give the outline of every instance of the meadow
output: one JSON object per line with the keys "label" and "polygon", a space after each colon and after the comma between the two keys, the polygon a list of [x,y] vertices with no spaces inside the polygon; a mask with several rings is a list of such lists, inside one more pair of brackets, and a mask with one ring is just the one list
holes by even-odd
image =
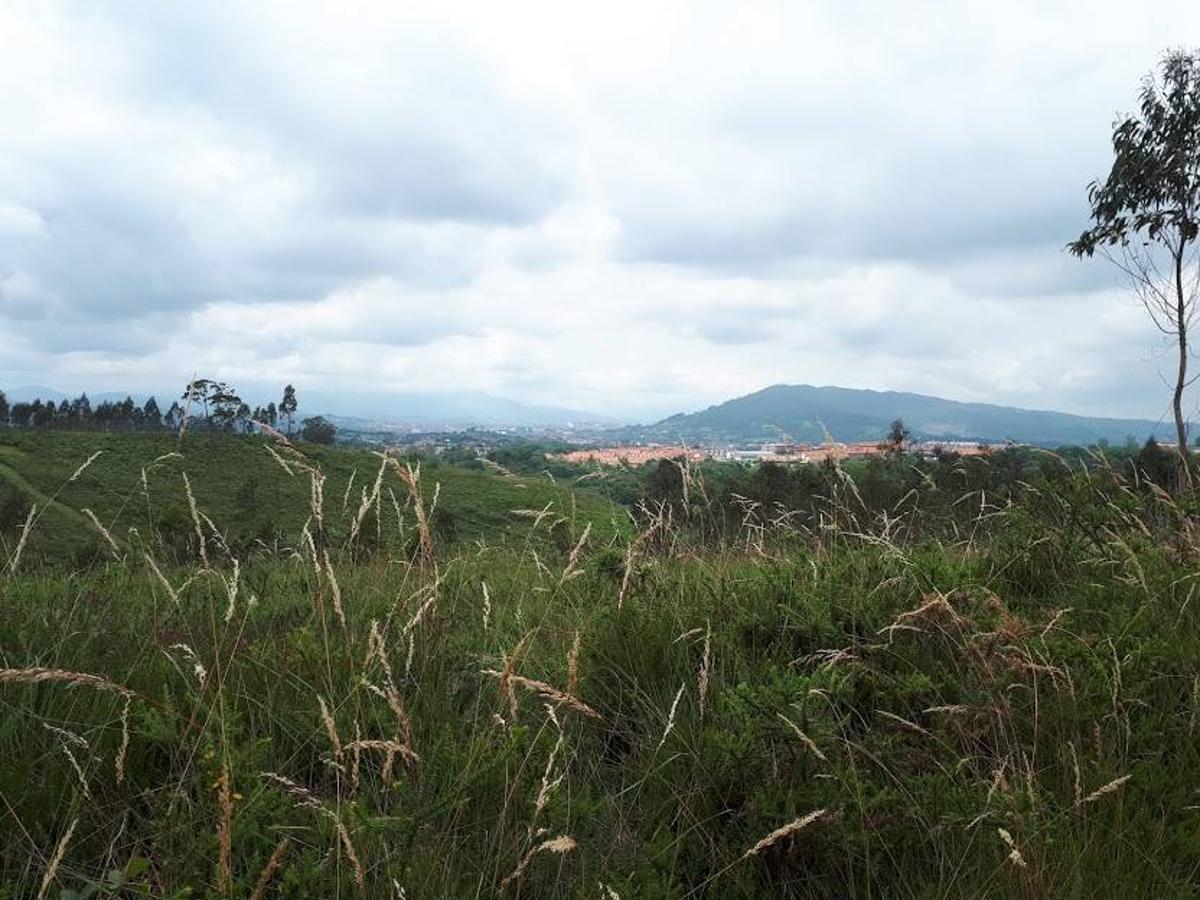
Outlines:
{"label": "meadow", "polygon": [[[615,502],[603,475],[550,475],[258,438],[10,431],[0,440],[0,897],[841,897],[1194,897],[1200,888],[1200,603],[1194,602],[1200,559],[1195,497],[1165,490],[1136,468],[1095,454],[1004,474],[1004,492],[984,477],[1001,462],[889,460],[887,471],[825,470],[803,509],[738,495],[737,517],[714,513],[715,473],[682,468],[669,486],[627,505]],[[866,490],[889,471],[891,488]]]}

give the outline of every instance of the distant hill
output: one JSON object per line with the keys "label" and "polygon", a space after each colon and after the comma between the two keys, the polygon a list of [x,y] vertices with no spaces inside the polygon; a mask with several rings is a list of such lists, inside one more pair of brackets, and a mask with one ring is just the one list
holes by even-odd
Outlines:
{"label": "distant hill", "polygon": [[[51,387],[28,385],[6,388],[0,385],[0,390],[4,391],[6,398],[10,403],[21,402],[31,402],[36,400],[60,402],[64,400],[72,400],[85,391],[69,393]],[[140,406],[149,398],[150,394],[132,392],[99,391],[88,393],[89,401],[94,405],[105,401],[119,403],[130,397]],[[178,392],[159,394],[155,397],[161,403],[166,397],[166,403],[161,405],[165,410],[169,403],[178,397]]]}
{"label": "distant hill", "polygon": [[699,444],[785,441],[812,442],[823,440],[826,430],[838,441],[859,441],[883,439],[892,420],[901,418],[914,437],[922,439],[1001,442],[1006,440],[1046,446],[1095,443],[1103,439],[1117,444],[1131,437],[1140,443],[1153,434],[1158,440],[1173,441],[1173,427],[1169,422],[1087,417],[1058,412],[1029,410],[982,403],[964,403],[920,394],[804,385],[776,385],[691,414],[677,414],[639,430],[641,439]]}
{"label": "distant hill", "polygon": [[319,410],[336,418],[365,420],[376,426],[399,425],[432,430],[450,430],[473,427],[552,427],[569,425],[614,425],[615,421],[593,413],[551,406],[531,404],[476,391],[431,393],[357,392],[337,394],[310,389],[300,392],[300,403],[304,410]]}

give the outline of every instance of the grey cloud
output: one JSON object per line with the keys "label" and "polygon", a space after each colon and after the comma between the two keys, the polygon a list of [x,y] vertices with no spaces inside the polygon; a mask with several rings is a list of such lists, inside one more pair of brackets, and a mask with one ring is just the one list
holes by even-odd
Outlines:
{"label": "grey cloud", "polygon": [[6,326],[0,309],[0,328],[10,328],[17,331],[27,352],[36,353],[44,362],[54,354],[85,353],[96,356],[106,356],[116,362],[149,354],[162,349],[171,332],[168,322],[179,322],[177,318],[155,316],[143,319],[112,319],[105,321],[86,319],[74,314],[60,314],[35,320],[20,320]]}
{"label": "grey cloud", "polygon": [[[364,85],[365,96],[313,96],[305,88],[322,86],[319,58],[309,73],[270,56],[279,37],[257,32],[224,4],[75,4],[83,22],[107,31],[126,55],[122,86],[149,130],[29,150],[0,171],[0,198],[13,197],[44,222],[40,235],[0,234],[0,268],[27,272],[71,314],[99,322],[134,318],[151,311],[194,309],[218,300],[269,301],[318,298],[338,288],[385,274],[422,289],[466,285],[479,272],[478,233],[463,232],[459,247],[430,244],[419,228],[455,223],[464,228],[532,223],[562,201],[570,187],[568,173],[543,146],[559,141],[547,117],[504,93],[493,73],[445,34],[401,33],[392,36],[404,83]],[[175,170],[193,129],[199,141],[214,139],[261,154],[300,186],[287,219],[263,231],[253,223],[221,218],[223,209],[186,204],[186,190]],[[9,288],[6,313],[28,317],[38,310]],[[94,346],[116,349],[115,332],[99,327],[91,333]]]}
{"label": "grey cloud", "polygon": [[225,4],[121,4],[106,10],[114,25],[129,37],[137,84],[155,103],[212,114],[247,139],[262,142],[284,162],[309,169],[317,186],[314,199],[322,211],[368,217],[522,225],[536,220],[566,198],[572,174],[542,149],[565,139],[551,117],[503,90],[495,74],[454,33],[429,22],[371,37],[387,51],[390,82],[360,82],[338,91],[325,72],[327,47],[261,31],[264,24],[247,13],[231,13]]}
{"label": "grey cloud", "polygon": [[[21,114],[0,120],[0,377],[43,369],[151,379],[198,358],[248,381],[320,368],[353,382],[368,371],[525,391],[571,406],[570,389],[627,408],[673,407],[782,380],[847,380],[1010,402],[1139,414],[1159,403],[1158,361],[1143,351],[1156,337],[1120,313],[1071,329],[1117,281],[1102,262],[1079,263],[1061,252],[1086,219],[1085,183],[1105,169],[1110,109],[1133,100],[1138,77],[1163,45],[1200,20],[1194,7],[1167,4],[1131,21],[1103,8],[1085,24],[1064,10],[1005,11],[984,24],[951,2],[921,13],[883,7],[868,20],[854,4],[793,6],[746,16],[734,30],[701,10],[611,17],[597,35],[552,15],[524,27],[481,8],[468,19],[440,6],[187,3],[68,0],[29,13],[47,25],[52,52],[0,64],[0,81],[20,86]],[[379,28],[361,24],[383,10]]]}
{"label": "grey cloud", "polygon": [[[669,196],[639,195],[621,214],[620,254],[627,260],[673,263],[728,274],[785,274],[795,261],[827,260],[901,262],[928,265],[963,265],[985,254],[1058,251],[1087,223],[1081,183],[1047,193],[1041,184],[1021,184],[1016,177],[975,176],[969,169],[977,160],[941,160],[951,173],[931,172],[932,160],[913,170],[890,169],[879,192],[863,198],[822,197],[814,185],[796,186],[788,183],[789,173],[778,184],[778,195],[797,194],[796,202],[764,203],[761,210],[716,212],[702,216],[673,215],[676,205]],[[819,181],[819,172],[803,176]]]}
{"label": "grey cloud", "polygon": [[723,321],[703,321],[696,326],[697,333],[714,344],[752,344],[770,340],[773,335],[767,323],[761,320],[747,317],[725,317]]}
{"label": "grey cloud", "polygon": [[665,308],[659,307],[647,307],[640,312],[639,319],[644,322],[657,324],[684,335],[697,336],[714,345],[734,346],[755,344],[777,339],[780,322],[805,318],[809,314],[800,301],[788,306],[769,305],[754,301],[745,301],[736,305],[707,306],[698,304]]}
{"label": "grey cloud", "polygon": [[941,359],[961,358],[969,354],[964,342],[957,340],[945,322],[936,322],[925,316],[918,322],[908,315],[901,313],[881,319],[864,322],[838,322],[826,333],[842,349],[855,356],[874,355],[897,357],[937,357]]}
{"label": "grey cloud", "polygon": [[1125,285],[1119,273],[1112,265],[1101,259],[1077,259],[1069,255],[1063,247],[1047,245],[1017,251],[981,252],[969,259],[951,263],[944,270],[951,282],[966,293],[976,296],[1005,297],[1037,296],[1041,297],[1102,291]]}

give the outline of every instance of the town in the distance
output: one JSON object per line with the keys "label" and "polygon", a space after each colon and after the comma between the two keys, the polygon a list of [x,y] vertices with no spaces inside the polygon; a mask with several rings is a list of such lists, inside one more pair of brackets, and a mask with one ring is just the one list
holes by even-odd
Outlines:
{"label": "town in the distance", "polygon": [[64,428],[109,431],[212,431],[244,435],[273,430],[308,442],[419,449],[432,453],[472,451],[480,455],[517,444],[537,444],[549,458],[571,463],[634,467],[659,460],[707,460],[808,464],[872,458],[901,449],[931,458],[947,452],[962,456],[985,455],[1005,446],[1140,446],[1149,441],[1172,444],[1169,422],[1095,417],[948,400],[919,394],[803,385],[778,385],[695,412],[678,414],[649,424],[624,424],[573,410],[531,406],[481,395],[404,396],[370,416],[355,414],[355,397],[342,397],[336,406],[318,392],[311,400],[289,383],[281,389],[279,399],[252,404],[233,386],[220,380],[194,377],[166,404],[156,397],[83,392],[73,397],[49,388],[0,389],[0,427]]}

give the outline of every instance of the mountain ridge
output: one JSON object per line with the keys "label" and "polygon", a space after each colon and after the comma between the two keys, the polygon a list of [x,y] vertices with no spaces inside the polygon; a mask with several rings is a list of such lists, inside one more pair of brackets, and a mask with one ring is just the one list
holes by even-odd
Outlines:
{"label": "mountain ridge", "polygon": [[778,384],[690,413],[678,413],[641,429],[641,439],[696,443],[801,442],[821,441],[827,434],[840,441],[878,440],[885,436],[892,420],[901,418],[914,437],[924,440],[1014,442],[1050,446],[1065,444],[1092,444],[1099,441],[1122,442],[1130,437],[1139,442],[1152,436],[1160,440],[1173,440],[1173,426],[1163,421],[1084,416],[1050,410],[1032,410],[989,403],[956,401],[919,393],[824,386]]}

